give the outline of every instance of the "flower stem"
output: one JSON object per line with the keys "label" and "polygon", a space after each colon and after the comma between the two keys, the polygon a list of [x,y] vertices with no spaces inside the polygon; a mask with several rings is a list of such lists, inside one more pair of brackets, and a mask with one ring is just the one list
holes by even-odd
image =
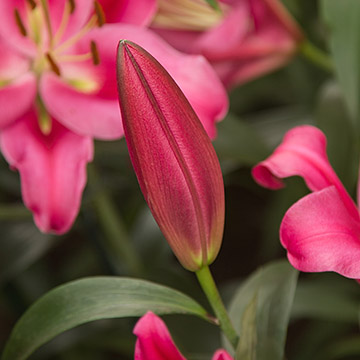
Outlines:
{"label": "flower stem", "polygon": [[308,40],[306,40],[300,45],[299,49],[300,53],[310,62],[326,71],[331,72],[335,71],[334,70],[334,66],[332,60],[329,56],[329,55],[324,52],[313,44]]}
{"label": "flower stem", "polygon": [[197,271],[196,270],[196,275],[201,286],[210,303],[215,314],[219,322],[221,328],[227,338],[235,349],[237,345],[238,341],[238,336],[232,324],[224,305],[212,275],[208,266],[204,266],[204,267]]}
{"label": "flower stem", "polygon": [[0,205],[0,221],[15,221],[20,220],[31,219],[32,215],[31,213],[24,205],[20,204],[4,204]]}
{"label": "flower stem", "polygon": [[107,240],[107,245],[112,253],[114,255],[125,264],[129,272],[129,274],[137,276],[141,275],[142,268],[140,260],[128,237],[123,223],[114,203],[108,193],[100,183],[99,177],[94,166],[89,166],[88,170],[89,172],[90,184],[94,191],[93,204],[96,210],[100,222],[105,232]]}

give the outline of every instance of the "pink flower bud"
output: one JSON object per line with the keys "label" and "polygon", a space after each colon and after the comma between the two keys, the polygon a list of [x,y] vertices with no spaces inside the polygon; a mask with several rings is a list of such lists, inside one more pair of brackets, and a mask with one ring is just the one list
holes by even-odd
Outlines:
{"label": "pink flower bud", "polygon": [[218,254],[222,239],[224,222],[224,186],[220,167],[216,154],[209,138],[190,104],[175,82],[161,65],[152,56],[139,46],[129,41],[121,41],[118,50],[118,87],[124,131],[132,163],[142,191],[155,219],[178,259],[185,268],[195,271],[212,262]]}

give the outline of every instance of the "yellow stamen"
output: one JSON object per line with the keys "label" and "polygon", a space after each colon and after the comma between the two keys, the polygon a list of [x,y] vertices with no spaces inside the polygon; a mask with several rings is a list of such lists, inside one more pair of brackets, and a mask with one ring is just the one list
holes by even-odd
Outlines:
{"label": "yellow stamen", "polygon": [[65,4],[61,22],[57,31],[54,37],[53,41],[54,47],[60,41],[65,31],[69,21],[70,16],[74,10],[75,9],[75,5],[73,1],[67,1]]}
{"label": "yellow stamen", "polygon": [[42,32],[44,21],[41,8],[39,7],[35,7],[35,8],[28,12],[29,32],[31,37],[35,43],[40,45],[42,41]]}
{"label": "yellow stamen", "polygon": [[50,48],[52,47],[53,37],[52,30],[50,13],[49,9],[48,2],[47,0],[40,0],[41,6],[42,9],[45,22],[48,33],[50,44]]}
{"label": "yellow stamen", "polygon": [[91,41],[90,45],[92,57],[93,63],[95,65],[99,65],[100,63],[100,58],[99,54],[95,41]]}
{"label": "yellow stamen", "polygon": [[227,10],[226,6],[222,6],[222,11],[215,10],[204,0],[158,0],[159,6],[157,14],[154,20],[153,25],[157,27],[181,30],[203,31],[213,27],[220,23],[224,16],[224,11]]}
{"label": "yellow stamen", "polygon": [[62,52],[73,45],[85,35],[96,25],[97,21],[98,20],[96,15],[93,15],[88,22],[80,31],[70,38],[64,42],[53,51],[53,54],[58,54]]}
{"label": "yellow stamen", "polygon": [[98,26],[100,27],[104,25],[106,21],[105,14],[102,7],[98,1],[96,0],[94,2],[95,13],[98,19]]}
{"label": "yellow stamen", "polygon": [[61,72],[59,67],[53,58],[50,53],[46,53],[45,55],[48,62],[51,68],[51,69],[56,75],[61,76]]}
{"label": "yellow stamen", "polygon": [[46,109],[46,108],[40,96],[37,96],[36,101],[36,108],[38,117],[38,121],[40,129],[44,135],[49,135],[52,129],[52,121],[50,116]]}
{"label": "yellow stamen", "polygon": [[57,60],[63,62],[80,62],[88,60],[93,59],[93,54],[90,52],[86,53],[77,55],[61,55],[57,56]]}
{"label": "yellow stamen", "polygon": [[23,35],[25,38],[27,35],[27,31],[23,23],[19,12],[16,8],[14,12],[14,13],[16,25],[17,25],[19,30],[22,36]]}

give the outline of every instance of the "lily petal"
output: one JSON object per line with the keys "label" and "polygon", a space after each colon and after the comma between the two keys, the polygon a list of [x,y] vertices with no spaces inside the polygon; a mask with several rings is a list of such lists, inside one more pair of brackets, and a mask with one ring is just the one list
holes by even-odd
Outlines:
{"label": "lily petal", "polygon": [[228,89],[234,86],[243,84],[249,81],[276,69],[286,64],[289,58],[281,53],[274,52],[270,54],[252,57],[244,53],[235,60],[230,59],[226,61],[213,62],[213,66],[221,80]]}
{"label": "lily petal", "polygon": [[318,129],[312,126],[304,125],[295,128],[289,131],[285,136],[282,142],[276,149],[271,156],[254,167],[252,171],[253,178],[262,186],[274,189],[278,189],[282,187],[283,183],[280,179],[291,176],[297,175],[303,177],[310,190],[315,191],[321,190],[332,185],[336,187],[346,206],[354,218],[358,218],[358,210],[331,166],[327,157],[326,150],[326,139],[324,134]]}
{"label": "lily petal", "polygon": [[297,42],[303,40],[303,34],[293,18],[291,17],[289,13],[279,0],[249,0],[254,21],[256,32],[261,36],[265,36],[269,41],[278,42],[282,41]]}
{"label": "lily petal", "polygon": [[138,320],[133,332],[137,337],[135,348],[135,360],[186,360],[177,348],[173,341],[169,332],[164,322],[152,312],[148,312]]}
{"label": "lily petal", "polygon": [[334,271],[346,277],[360,279],[360,221],[355,219],[346,207],[339,193],[333,185],[322,190],[312,194],[307,195],[296,203],[288,210],[283,219],[280,230],[280,237],[283,245],[287,250],[290,263],[296,268],[302,271],[309,272],[313,272]]}
{"label": "lily petal", "polygon": [[51,133],[46,136],[39,130],[38,121],[35,112],[31,111],[25,115],[13,125],[0,132],[1,149],[6,159],[13,168],[19,170],[21,178],[23,200],[25,204],[33,213],[35,222],[41,231],[62,234],[69,229],[76,217],[80,207],[81,197],[86,181],[86,163],[92,160],[93,152],[93,145],[91,139],[77,135],[69,131],[53,119]]}
{"label": "lily petal", "polygon": [[221,349],[222,350],[217,350],[214,355],[212,359],[213,360],[233,360],[233,359],[226,351]]}
{"label": "lily petal", "polygon": [[[94,91],[86,93],[80,91],[51,74],[44,74],[40,84],[40,89],[42,97],[49,111],[67,127],[80,134],[92,136],[103,139],[112,139],[120,137],[123,133],[118,107],[115,67],[116,49],[119,39],[124,38],[137,42],[157,58],[170,73],[187,97],[211,137],[216,136],[215,122],[223,118],[228,108],[228,99],[225,89],[211,67],[203,57],[185,55],[178,52],[173,49],[157,36],[148,30],[130,25],[120,24],[107,24],[101,28],[93,30],[78,43],[78,52],[83,53],[88,51],[90,40],[95,41],[99,50],[100,63],[96,68],[92,66],[92,74],[89,79],[97,84]],[[83,62],[81,67],[87,66]],[[83,71],[79,66],[79,72]]]}
{"label": "lily petal", "polygon": [[[203,33],[192,45],[191,52],[197,53],[198,52],[202,53],[207,58],[212,60],[222,60],[227,57],[225,54],[235,48],[239,48],[247,36],[249,31],[251,14],[248,2],[244,1],[240,1],[233,7],[229,13],[218,26],[216,26]],[[227,41],[223,41],[223,39],[227,39]]]}
{"label": "lily petal", "polygon": [[148,25],[151,21],[157,9],[157,0],[121,0],[123,1],[115,0],[98,0],[104,11],[107,23],[113,23],[120,22],[132,24],[137,25]]}
{"label": "lily petal", "polygon": [[36,79],[30,72],[18,78],[14,81],[4,87],[0,87],[0,128],[3,128],[16,120],[30,109],[34,101],[36,94]]}
{"label": "lily petal", "polygon": [[[78,134],[85,136],[92,136],[101,139],[115,139],[123,136],[123,131],[119,109],[118,102],[114,94],[113,98],[108,98],[102,97],[99,93],[83,92],[78,90],[71,85],[65,82],[53,73],[47,73],[42,76],[40,83],[40,92],[43,100],[50,113],[61,123],[69,129]],[[115,74],[109,80],[115,80]],[[91,82],[93,79],[86,79]],[[112,69],[108,68],[109,72]]]}
{"label": "lily petal", "polygon": [[20,53],[15,50],[9,45],[0,37],[0,88],[2,87],[4,82],[11,81],[24,74],[30,71],[30,61]]}
{"label": "lily petal", "polygon": [[[249,0],[246,2],[249,9],[243,11],[244,21],[247,27],[247,34],[239,37],[233,45],[225,48],[221,51],[215,52],[214,48],[211,44],[211,36],[207,44],[198,43],[202,48],[202,52],[213,64],[218,71],[219,75],[226,86],[230,87],[244,83],[282,66],[287,63],[296,51],[298,43],[302,41],[303,36],[297,25],[283,6],[278,0]],[[224,19],[224,25],[228,23],[228,38],[231,32],[231,28],[240,27],[236,23],[236,17],[232,18],[232,14],[241,10],[241,6],[244,7],[243,2],[235,3],[228,17]],[[214,29],[208,34],[215,33],[222,28]]]}

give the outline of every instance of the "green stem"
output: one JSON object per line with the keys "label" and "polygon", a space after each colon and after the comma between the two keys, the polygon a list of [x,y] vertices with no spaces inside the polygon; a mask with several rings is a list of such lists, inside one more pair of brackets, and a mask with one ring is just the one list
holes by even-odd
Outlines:
{"label": "green stem", "polygon": [[90,165],[88,170],[89,174],[89,182],[94,191],[93,202],[99,220],[105,232],[106,236],[107,244],[112,254],[122,261],[121,262],[125,264],[130,274],[137,276],[141,275],[142,269],[141,262],[128,236],[124,225],[113,201],[111,197],[100,183],[99,177],[94,166]]}
{"label": "green stem", "polygon": [[317,66],[328,72],[333,72],[334,70],[334,66],[332,60],[327,53],[324,52],[309,41],[305,40],[301,45],[300,43],[299,49],[300,53],[308,60]]}
{"label": "green stem", "polygon": [[238,341],[238,336],[232,324],[224,305],[212,275],[208,266],[204,266],[204,267],[197,271],[196,270],[196,275],[201,286],[208,299],[217,318],[219,322],[221,328],[227,338],[235,349],[237,345]]}
{"label": "green stem", "polygon": [[2,204],[4,205],[0,205],[0,220],[3,221],[14,221],[27,219],[31,219],[32,215],[31,213],[24,205],[20,204],[7,204],[9,205]]}

